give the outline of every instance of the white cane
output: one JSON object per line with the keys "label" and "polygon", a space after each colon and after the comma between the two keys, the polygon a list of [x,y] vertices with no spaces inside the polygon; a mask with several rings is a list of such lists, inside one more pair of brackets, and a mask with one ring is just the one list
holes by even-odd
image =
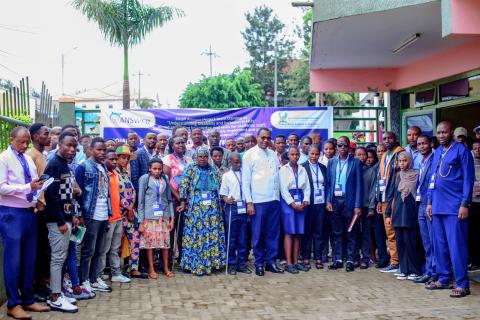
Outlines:
{"label": "white cane", "polygon": [[[178,216],[177,226],[174,237],[174,243],[172,257],[172,271],[176,270],[175,269],[175,261],[176,261],[175,257],[175,253],[178,248],[177,249],[178,243],[178,235],[180,224],[181,217],[183,213],[184,212],[180,212]],[[181,255],[181,254],[179,251],[178,254],[179,258]]]}
{"label": "white cane", "polygon": [[230,239],[231,235],[230,232],[231,224],[232,208],[232,204],[230,204],[229,216],[228,229],[227,249],[226,264],[226,275],[228,275],[228,265],[229,253]]}

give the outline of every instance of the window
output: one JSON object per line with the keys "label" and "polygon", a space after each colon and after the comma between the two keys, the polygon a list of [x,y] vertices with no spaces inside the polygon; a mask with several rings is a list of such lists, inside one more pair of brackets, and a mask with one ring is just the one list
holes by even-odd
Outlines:
{"label": "window", "polygon": [[420,107],[434,104],[435,102],[435,88],[425,90],[416,92],[415,95],[415,107]]}

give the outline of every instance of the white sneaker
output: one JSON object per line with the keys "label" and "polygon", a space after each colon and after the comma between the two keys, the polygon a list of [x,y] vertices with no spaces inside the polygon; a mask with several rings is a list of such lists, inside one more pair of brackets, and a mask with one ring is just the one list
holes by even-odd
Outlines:
{"label": "white sneaker", "polygon": [[407,280],[407,275],[406,275],[402,273],[402,274],[399,275],[395,278],[398,280]]}
{"label": "white sneaker", "polygon": [[108,274],[102,274],[101,277],[101,279],[105,281],[109,279],[110,278]]}
{"label": "white sneaker", "polygon": [[397,276],[395,277],[399,276],[404,275],[404,273],[400,271],[399,271],[395,273],[394,272],[394,276]]}
{"label": "white sneaker", "polygon": [[83,285],[81,286],[82,292],[83,293],[84,293],[89,296],[89,299],[95,298],[96,296],[95,292],[94,292],[89,283],[88,281],[88,289]]}
{"label": "white sneaker", "polygon": [[88,291],[88,292],[92,292],[93,290],[92,288],[89,280],[87,280],[82,283],[82,287]]}
{"label": "white sneaker", "polygon": [[77,302],[77,300],[76,299],[72,297],[67,297],[62,291],[61,295],[65,300],[71,304],[75,305]]}
{"label": "white sneaker", "polygon": [[63,297],[62,295],[58,297],[56,301],[47,300],[47,303],[50,307],[52,311],[58,311],[70,313],[74,313],[78,312],[78,307],[75,306],[66,300],[64,296]]}
{"label": "white sneaker", "polygon": [[120,275],[113,275],[111,281],[113,282],[126,283],[130,283],[131,281],[131,279],[122,275],[123,274],[118,274]]}
{"label": "white sneaker", "polygon": [[411,280],[412,281],[418,278],[419,276],[417,274],[411,273],[413,274],[409,274],[407,278],[407,280]]}
{"label": "white sneaker", "polygon": [[104,292],[112,292],[112,288],[107,285],[99,276],[94,284],[93,282],[91,285],[93,291]]}

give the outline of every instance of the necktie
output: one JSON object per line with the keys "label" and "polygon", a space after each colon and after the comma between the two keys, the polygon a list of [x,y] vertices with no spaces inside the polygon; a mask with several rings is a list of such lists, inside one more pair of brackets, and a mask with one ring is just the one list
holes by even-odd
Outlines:
{"label": "necktie", "polygon": [[[30,183],[32,182],[32,178],[30,172],[29,166],[27,162],[23,153],[17,153],[14,151],[22,166],[24,173],[25,183]],[[26,195],[26,197],[27,201],[32,202],[34,193],[32,192]]]}

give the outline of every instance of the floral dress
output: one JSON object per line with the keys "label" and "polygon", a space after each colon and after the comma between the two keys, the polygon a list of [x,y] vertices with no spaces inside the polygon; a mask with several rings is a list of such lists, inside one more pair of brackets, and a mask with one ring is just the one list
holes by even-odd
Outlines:
{"label": "floral dress", "polygon": [[[197,275],[211,274],[212,270],[222,268],[225,264],[225,256],[226,252],[225,243],[224,224],[221,212],[219,195],[218,191],[221,180],[221,173],[213,166],[208,166],[202,169],[193,162],[185,168],[180,185],[180,198],[184,201],[188,200],[187,209],[185,213],[185,221],[183,239],[181,267],[185,270]],[[206,193],[210,194],[210,202],[202,201],[202,195]]]}

